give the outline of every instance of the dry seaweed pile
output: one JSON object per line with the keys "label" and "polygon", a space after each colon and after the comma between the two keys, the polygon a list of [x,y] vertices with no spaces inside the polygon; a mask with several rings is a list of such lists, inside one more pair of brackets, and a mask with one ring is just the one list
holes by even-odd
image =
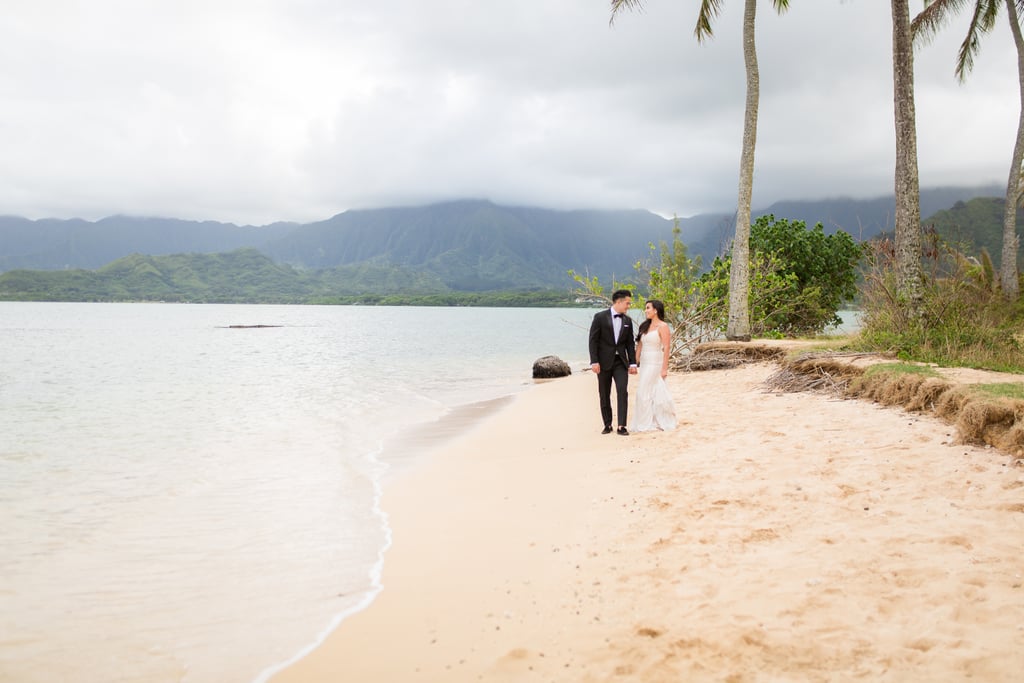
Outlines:
{"label": "dry seaweed pile", "polygon": [[740,344],[728,342],[713,342],[698,345],[693,352],[674,361],[672,365],[672,370],[689,371],[701,371],[732,368],[746,363],[782,360],[786,354],[785,348],[753,344]]}
{"label": "dry seaweed pile", "polygon": [[766,387],[775,391],[795,392],[799,391],[825,393],[836,396],[845,396],[851,382],[863,375],[864,369],[851,363],[852,359],[873,356],[877,354],[849,353],[835,353],[829,352],[804,354],[794,359],[783,360],[778,371],[765,380]]}
{"label": "dry seaweed pile", "polygon": [[676,369],[691,371],[727,368],[750,362],[777,361],[781,367],[763,382],[766,389],[772,391],[825,393],[836,397],[864,399],[914,412],[930,413],[954,425],[961,442],[989,445],[1024,460],[1024,400],[991,395],[969,384],[956,383],[940,376],[883,370],[868,373],[854,361],[877,354],[824,352],[804,354],[787,359],[785,349],[778,346],[747,344],[716,343],[699,346],[685,361],[677,364]]}
{"label": "dry seaweed pile", "polygon": [[846,392],[847,396],[872,400],[888,406],[899,406],[909,411],[932,413],[955,426],[960,440],[965,443],[988,444],[1019,459],[1024,458],[1024,400],[990,395],[969,384],[958,384],[941,377],[930,377],[922,375],[890,372],[878,372],[863,376],[850,384]]}

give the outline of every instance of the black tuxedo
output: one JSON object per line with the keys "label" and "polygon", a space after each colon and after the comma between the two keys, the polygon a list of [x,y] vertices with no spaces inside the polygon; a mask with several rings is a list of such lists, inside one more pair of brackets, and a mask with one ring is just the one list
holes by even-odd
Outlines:
{"label": "black tuxedo", "polygon": [[635,333],[632,320],[627,314],[622,314],[622,324],[618,340],[615,340],[612,312],[605,309],[594,316],[589,335],[590,363],[599,363],[598,384],[602,417],[606,426],[612,425],[611,387],[613,380],[616,387],[618,426],[626,427],[628,396],[628,366],[636,365],[635,344]]}

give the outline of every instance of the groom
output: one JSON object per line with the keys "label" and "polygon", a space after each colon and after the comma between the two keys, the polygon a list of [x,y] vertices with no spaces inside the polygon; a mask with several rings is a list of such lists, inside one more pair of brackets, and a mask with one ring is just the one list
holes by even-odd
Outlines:
{"label": "groom", "polygon": [[637,368],[632,320],[626,313],[631,303],[631,291],[622,289],[613,292],[611,308],[600,312],[594,316],[589,335],[589,351],[592,371],[597,375],[601,412],[604,424],[603,435],[612,432],[611,386],[614,380],[617,398],[618,435],[627,436],[628,374],[636,374]]}

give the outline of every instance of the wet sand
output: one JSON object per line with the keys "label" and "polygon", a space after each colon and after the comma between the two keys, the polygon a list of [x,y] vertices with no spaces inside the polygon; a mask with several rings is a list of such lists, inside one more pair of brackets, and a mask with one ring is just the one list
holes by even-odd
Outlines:
{"label": "wet sand", "polygon": [[1024,469],[994,449],[956,445],[953,428],[938,420],[862,401],[766,392],[761,385],[776,366],[763,362],[728,370],[669,375],[681,426],[671,433],[601,435],[595,378],[587,372],[535,386],[388,483],[383,501],[395,535],[383,569],[383,590],[368,609],[348,619],[316,650],[270,680],[278,682],[645,681],[1019,681],[1024,667]]}

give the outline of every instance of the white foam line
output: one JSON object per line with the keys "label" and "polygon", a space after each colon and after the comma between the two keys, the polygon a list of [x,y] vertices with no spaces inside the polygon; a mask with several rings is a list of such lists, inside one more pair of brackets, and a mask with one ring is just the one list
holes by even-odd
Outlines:
{"label": "white foam line", "polygon": [[[266,683],[273,676],[304,658],[321,645],[345,619],[368,608],[383,589],[382,578],[384,556],[392,544],[393,535],[388,516],[381,506],[383,494],[383,481],[389,467],[382,459],[385,440],[381,440],[377,450],[370,455],[376,470],[373,480],[374,488],[374,496],[373,513],[382,523],[385,533],[385,542],[379,551],[377,560],[369,572],[371,583],[371,590],[357,605],[334,616],[323,631],[309,644],[288,659],[263,670],[251,683]],[[526,384],[501,395],[484,400],[447,408],[438,420],[460,408],[513,398],[530,385]]]}
{"label": "white foam line", "polygon": [[383,589],[382,576],[384,556],[392,544],[393,536],[387,513],[382,508],[383,487],[382,481],[389,466],[380,459],[383,447],[383,440],[371,457],[376,470],[373,477],[374,492],[373,513],[381,522],[385,533],[385,542],[378,552],[377,559],[369,573],[371,584],[370,590],[358,604],[334,616],[323,630],[318,634],[314,640],[291,657],[262,671],[253,681],[253,683],[266,683],[271,677],[301,660],[325,642],[343,621],[369,607]]}

